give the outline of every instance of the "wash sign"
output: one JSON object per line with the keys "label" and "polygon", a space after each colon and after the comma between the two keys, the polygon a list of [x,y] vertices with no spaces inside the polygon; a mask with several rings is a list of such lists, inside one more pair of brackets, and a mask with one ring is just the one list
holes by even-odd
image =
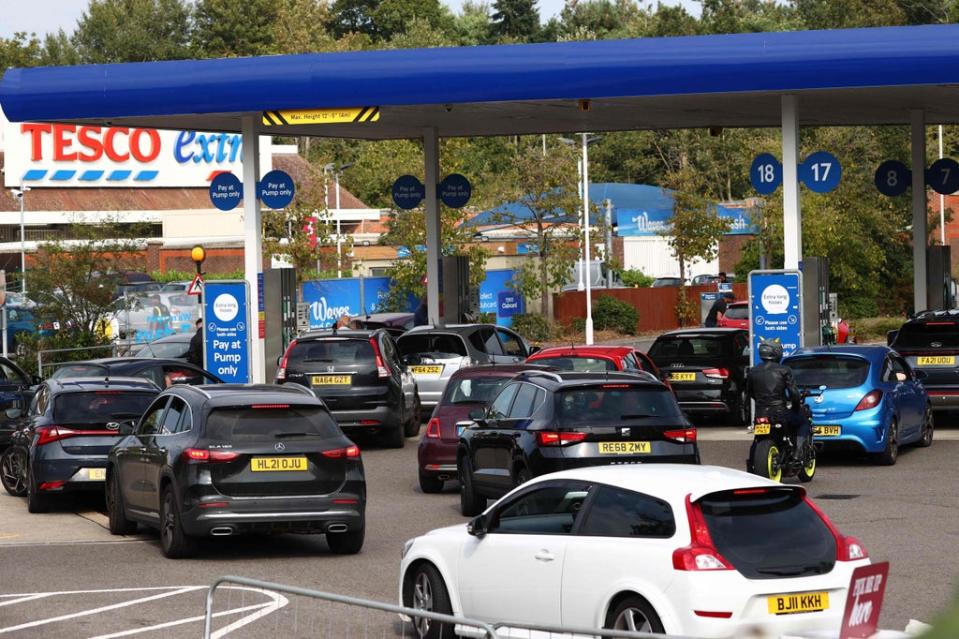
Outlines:
{"label": "wash sign", "polygon": [[[351,278],[309,281],[304,283],[302,289],[302,301],[309,305],[309,323],[311,329],[326,328],[332,327],[341,316],[346,315],[352,317],[379,312],[390,288],[391,280],[385,276],[372,278]],[[415,307],[406,310],[413,311]]]}
{"label": "wash sign", "polygon": [[250,383],[250,344],[249,289],[246,281],[208,281],[204,286],[204,367],[227,383]]}
{"label": "wash sign", "polygon": [[803,326],[801,307],[802,273],[798,271],[772,270],[751,271],[748,279],[752,365],[756,365],[761,361],[758,352],[759,343],[764,340],[779,340],[783,347],[785,357],[802,346]]}

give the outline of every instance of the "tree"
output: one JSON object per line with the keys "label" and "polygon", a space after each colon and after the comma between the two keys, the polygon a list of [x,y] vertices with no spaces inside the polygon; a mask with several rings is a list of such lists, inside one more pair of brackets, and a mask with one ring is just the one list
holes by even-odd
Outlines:
{"label": "tree", "polygon": [[199,0],[196,5],[194,23],[194,46],[198,54],[208,57],[245,56],[262,55],[276,53],[276,25],[280,12],[280,4],[272,0],[246,0],[242,3],[231,0]]}
{"label": "tree", "polygon": [[17,32],[10,38],[0,38],[0,72],[12,67],[24,68],[34,66],[39,63],[41,52],[40,43],[35,34],[28,34],[24,32]]}
{"label": "tree", "polygon": [[494,39],[504,40],[529,41],[535,39],[540,30],[540,19],[535,0],[494,0],[491,21],[491,34]]}
{"label": "tree", "polygon": [[462,5],[460,14],[454,17],[454,31],[459,45],[467,46],[484,44],[488,42],[490,34],[490,6],[486,3],[473,0],[466,0]]}
{"label": "tree", "polygon": [[331,16],[329,27],[333,35],[339,39],[352,33],[364,33],[372,39],[378,39],[379,35],[375,22],[374,15],[382,0],[335,0],[330,10]]}
{"label": "tree", "polygon": [[[91,0],[86,12],[80,18],[72,40],[80,59],[85,63],[132,62],[190,58],[190,7],[182,0]],[[50,41],[52,48],[63,53],[65,46],[63,42]]]}

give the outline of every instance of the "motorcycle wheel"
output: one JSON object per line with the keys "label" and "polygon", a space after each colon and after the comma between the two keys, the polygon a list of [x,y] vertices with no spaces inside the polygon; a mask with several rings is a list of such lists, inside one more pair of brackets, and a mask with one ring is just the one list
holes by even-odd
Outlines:
{"label": "motorcycle wheel", "polygon": [[807,445],[806,450],[806,454],[804,457],[805,465],[801,467],[798,473],[798,478],[800,482],[807,483],[812,481],[816,471],[816,455],[815,446]]}
{"label": "motorcycle wheel", "polygon": [[753,473],[780,483],[782,477],[782,469],[781,464],[782,458],[782,454],[778,447],[772,439],[764,439],[757,442],[753,450],[751,461],[752,471]]}

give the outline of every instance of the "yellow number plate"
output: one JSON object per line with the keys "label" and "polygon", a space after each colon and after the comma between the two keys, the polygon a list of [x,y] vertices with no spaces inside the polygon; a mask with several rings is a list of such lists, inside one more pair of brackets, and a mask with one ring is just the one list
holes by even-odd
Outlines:
{"label": "yellow number plate", "polygon": [[756,424],[754,427],[754,435],[768,435],[770,432],[770,424]]}
{"label": "yellow number plate", "polygon": [[410,371],[415,375],[421,374],[422,375],[437,375],[442,374],[443,366],[439,365],[426,366],[425,364],[420,366],[411,366]]}
{"label": "yellow number plate", "polygon": [[829,597],[827,592],[812,592],[808,593],[802,593],[768,596],[767,600],[768,612],[773,615],[783,615],[787,614],[824,611],[829,608]]}
{"label": "yellow number plate", "polygon": [[106,476],[106,469],[102,468],[88,468],[87,471],[89,480],[96,481],[104,481]]}
{"label": "yellow number plate", "polygon": [[922,366],[950,366],[955,365],[956,360],[956,356],[921,356],[917,358],[917,365]]}
{"label": "yellow number plate", "polygon": [[314,375],[311,379],[312,386],[335,385],[351,385],[352,379],[350,375]]}
{"label": "yellow number plate", "polygon": [[841,426],[814,426],[814,435],[819,436],[827,436],[825,437],[840,436],[841,434]]}
{"label": "yellow number plate", "polygon": [[250,462],[252,471],[259,472],[307,471],[308,467],[308,461],[306,457],[255,457]]}
{"label": "yellow number plate", "polygon": [[627,441],[623,442],[599,442],[599,454],[623,455],[640,454],[647,454],[651,453],[651,442],[647,441]]}
{"label": "yellow number plate", "polygon": [[671,373],[669,377],[670,381],[684,382],[695,381],[696,379],[696,373],[692,372],[683,372],[681,373]]}

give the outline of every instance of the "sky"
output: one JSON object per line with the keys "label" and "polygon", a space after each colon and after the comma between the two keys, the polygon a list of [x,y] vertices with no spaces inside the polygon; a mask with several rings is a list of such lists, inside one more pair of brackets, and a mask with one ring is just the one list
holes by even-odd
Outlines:
{"label": "sky", "polygon": [[[88,4],[88,0],[0,0],[0,37],[10,37],[17,31],[34,32],[41,35],[48,32],[55,32],[61,28],[68,32],[72,31],[78,19]],[[540,17],[544,20],[559,14],[566,0],[539,0]],[[681,4],[697,16],[699,12],[699,4],[693,0],[666,0],[665,4]],[[441,0],[455,11],[459,10],[463,0]]]}

